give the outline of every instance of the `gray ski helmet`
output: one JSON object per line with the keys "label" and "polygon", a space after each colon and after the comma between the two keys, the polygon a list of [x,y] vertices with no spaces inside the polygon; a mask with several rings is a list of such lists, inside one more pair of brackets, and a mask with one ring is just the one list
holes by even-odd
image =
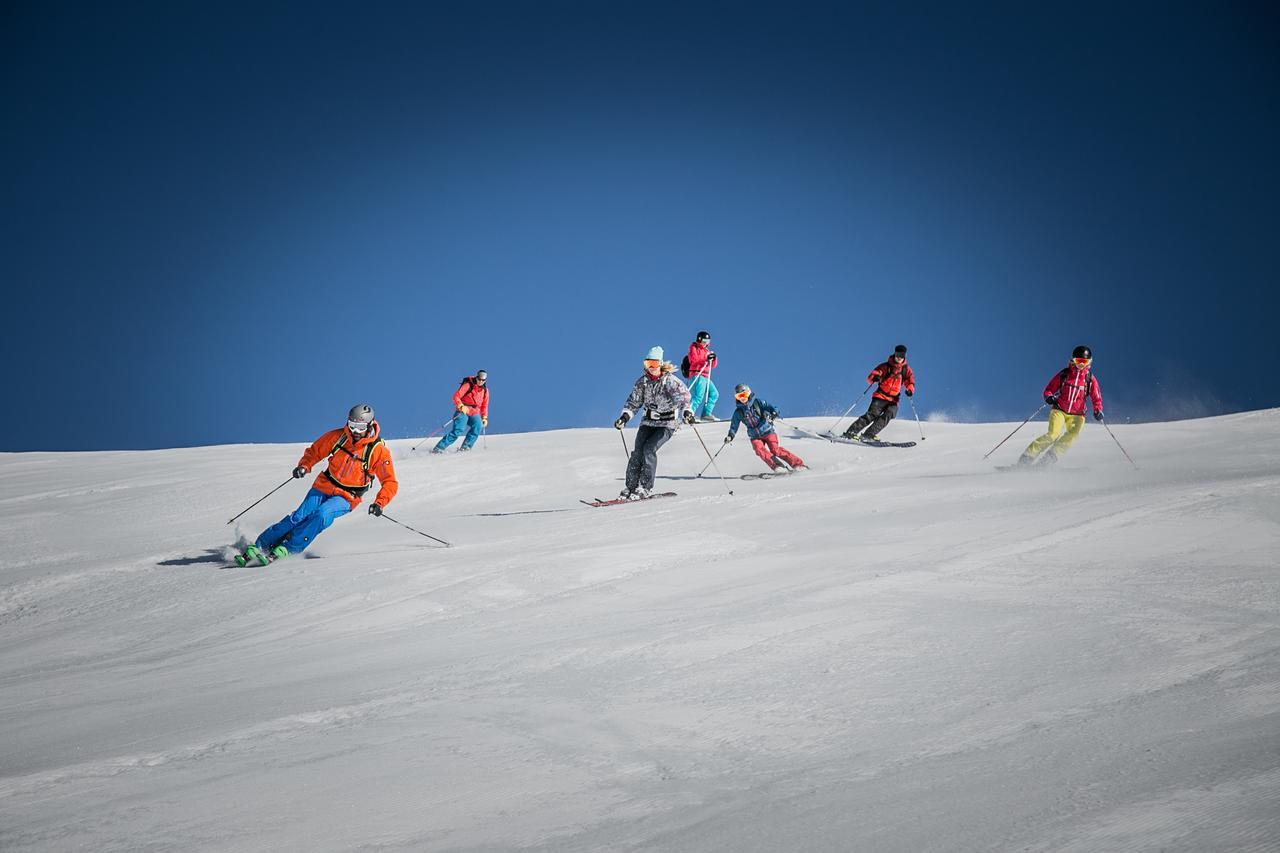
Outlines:
{"label": "gray ski helmet", "polygon": [[347,417],[348,423],[358,423],[365,424],[367,429],[368,425],[372,423],[374,419],[374,410],[369,404],[357,404],[350,409]]}
{"label": "gray ski helmet", "polygon": [[475,376],[479,380],[487,380],[487,370],[481,369],[476,372]]}
{"label": "gray ski helmet", "polygon": [[736,385],[734,390],[735,396],[744,392],[750,395],[751,393],[751,389],[746,383],[741,383]]}
{"label": "gray ski helmet", "polygon": [[1078,358],[1085,358],[1092,359],[1092,352],[1089,346],[1081,345],[1073,349],[1072,357],[1073,359]]}

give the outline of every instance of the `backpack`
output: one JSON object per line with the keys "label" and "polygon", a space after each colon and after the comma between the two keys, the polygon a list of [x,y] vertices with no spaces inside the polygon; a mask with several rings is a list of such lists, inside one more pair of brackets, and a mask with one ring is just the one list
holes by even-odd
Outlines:
{"label": "backpack", "polygon": [[366,483],[363,487],[353,487],[340,483],[325,470],[322,474],[334,485],[359,497],[363,496],[372,486],[372,478],[369,471],[370,459],[375,448],[383,442],[381,436],[366,446],[360,458],[344,447],[347,441],[347,436],[345,432],[338,439],[329,455],[331,457],[341,451],[361,461],[363,473]]}
{"label": "backpack", "polygon": [[683,377],[688,378],[692,377],[690,364],[688,356],[686,354],[682,360],[680,366],[681,372]]}

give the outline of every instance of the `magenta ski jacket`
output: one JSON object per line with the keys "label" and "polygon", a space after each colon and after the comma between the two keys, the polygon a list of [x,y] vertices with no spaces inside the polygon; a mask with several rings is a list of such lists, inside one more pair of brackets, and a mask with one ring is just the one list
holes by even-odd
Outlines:
{"label": "magenta ski jacket", "polygon": [[1067,414],[1083,416],[1086,412],[1086,399],[1091,400],[1095,412],[1103,411],[1103,403],[1099,385],[1089,369],[1081,369],[1073,363],[1054,375],[1044,389],[1044,397],[1057,396],[1056,407]]}

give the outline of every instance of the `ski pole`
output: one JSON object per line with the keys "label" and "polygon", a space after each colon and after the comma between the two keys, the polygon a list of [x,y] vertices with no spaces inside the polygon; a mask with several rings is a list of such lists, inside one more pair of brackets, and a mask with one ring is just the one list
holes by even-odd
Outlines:
{"label": "ski pole", "polygon": [[1037,416],[1049,403],[1041,403],[1043,404],[1025,420],[1013,431],[987,453],[983,456],[983,460],[987,458],[993,453],[1027,423],[1033,418]]}
{"label": "ski pole", "polygon": [[624,448],[624,454],[629,460],[631,455],[625,440],[625,435],[621,428],[618,432],[622,441]]}
{"label": "ski pole", "polygon": [[834,434],[835,428],[857,405],[875,383],[868,383],[867,387],[849,407],[833,424],[827,431]]}
{"label": "ski pole", "polygon": [[910,403],[921,434],[921,441],[925,440],[921,423],[915,406],[912,397],[909,396],[908,399]]}
{"label": "ski pole", "polygon": [[413,532],[440,543],[448,547],[453,547],[450,543],[438,538],[417,530],[383,513],[377,516],[392,522]]}
{"label": "ski pole", "polygon": [[487,451],[487,426],[482,424],[482,449]]}
{"label": "ski pole", "polygon": [[792,429],[804,434],[817,438],[828,440],[825,436],[812,432],[780,418],[774,418],[775,423],[780,423]]}
{"label": "ski pole", "polygon": [[415,451],[423,444],[435,435],[436,432],[445,428],[452,422],[453,418],[452,415],[449,419],[430,433],[420,442],[411,449],[411,452]]}
{"label": "ski pole", "polygon": [[722,444],[721,448],[717,450],[711,461],[698,473],[697,478],[701,478],[703,474],[712,463],[714,460],[724,448],[729,445],[726,443]]}
{"label": "ski pole", "polygon": [[1133,466],[1136,471],[1139,467],[1125,450],[1111,430],[1105,419],[1102,422],[1107,431],[1111,436],[1125,457]]}
{"label": "ski pole", "polygon": [[729,495],[733,495],[733,491],[729,488],[724,476],[716,464],[714,456],[710,452],[695,425],[689,424],[710,460],[710,465],[715,466],[717,473],[728,491]]}
{"label": "ski pole", "polygon": [[232,518],[226,524],[230,524],[256,506],[268,497],[290,482],[295,478],[291,477],[273,489],[261,498]]}

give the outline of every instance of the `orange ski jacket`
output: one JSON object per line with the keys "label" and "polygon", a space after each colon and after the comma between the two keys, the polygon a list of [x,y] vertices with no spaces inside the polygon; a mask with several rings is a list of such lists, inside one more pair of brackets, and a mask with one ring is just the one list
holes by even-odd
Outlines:
{"label": "orange ski jacket", "polygon": [[385,508],[397,493],[398,485],[390,452],[380,437],[380,426],[375,420],[364,437],[356,438],[346,426],[325,433],[309,446],[297,464],[310,472],[321,460],[328,459],[328,467],[313,481],[313,488],[326,494],[345,497],[354,509],[371,486],[375,477],[381,485],[373,502]]}

